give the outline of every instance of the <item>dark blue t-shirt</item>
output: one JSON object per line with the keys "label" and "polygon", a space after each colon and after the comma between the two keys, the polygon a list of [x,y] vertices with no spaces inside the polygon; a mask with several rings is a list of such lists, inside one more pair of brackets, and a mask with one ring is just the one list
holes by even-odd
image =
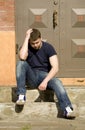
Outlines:
{"label": "dark blue t-shirt", "polygon": [[52,45],[46,42],[43,42],[42,40],[42,47],[38,50],[33,49],[29,44],[28,51],[29,51],[28,54],[27,61],[29,64],[33,69],[37,69],[42,71],[49,72],[49,71],[51,68],[50,62],[49,61],[49,57],[50,57],[57,54],[55,50]]}

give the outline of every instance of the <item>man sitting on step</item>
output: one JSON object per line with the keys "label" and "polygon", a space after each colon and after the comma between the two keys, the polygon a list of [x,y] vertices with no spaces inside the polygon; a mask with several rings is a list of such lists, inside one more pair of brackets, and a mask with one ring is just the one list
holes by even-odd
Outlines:
{"label": "man sitting on step", "polygon": [[43,41],[42,40],[40,31],[36,29],[28,29],[26,33],[26,36],[23,44],[20,50],[19,55],[20,59],[17,64],[16,79],[17,77],[17,91],[18,99],[16,102],[17,105],[24,105],[24,104],[26,100],[26,86],[25,88],[26,82],[33,88],[37,88],[41,91],[43,91],[47,89],[50,89],[54,91],[59,103],[60,107],[63,112],[64,117],[69,119],[70,117],[71,119],[75,118],[75,114],[73,110],[73,107],[69,99],[65,89],[63,86],[61,81],[56,77],[55,77],[58,71],[59,67],[58,62],[58,58],[57,53],[51,44]]}

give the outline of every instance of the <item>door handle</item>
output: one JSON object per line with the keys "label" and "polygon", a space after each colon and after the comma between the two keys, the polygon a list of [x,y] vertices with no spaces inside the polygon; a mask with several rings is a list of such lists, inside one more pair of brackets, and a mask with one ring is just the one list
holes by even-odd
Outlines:
{"label": "door handle", "polygon": [[53,15],[53,28],[54,30],[57,25],[57,12],[58,11],[54,10]]}

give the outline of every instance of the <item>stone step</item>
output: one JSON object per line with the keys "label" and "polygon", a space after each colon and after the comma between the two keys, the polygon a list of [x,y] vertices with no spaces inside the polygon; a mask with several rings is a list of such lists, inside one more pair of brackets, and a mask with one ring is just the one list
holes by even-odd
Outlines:
{"label": "stone step", "polygon": [[25,121],[22,122],[22,121],[15,122],[17,121],[13,122],[9,122],[5,121],[6,122],[0,122],[0,130],[45,130],[43,129],[47,130],[46,129],[50,130],[54,130],[55,128],[59,128],[58,123],[55,122],[57,121],[31,121],[25,122],[27,121],[23,122]]}
{"label": "stone step", "polygon": [[[37,91],[39,90],[27,90],[26,98],[27,96],[26,105],[25,103],[24,107],[17,106],[15,105],[16,97],[16,88],[2,88],[4,87],[0,88],[0,120],[18,120],[16,119],[24,120],[34,119],[36,120],[37,118],[42,119],[42,118],[47,119],[54,118],[55,120],[58,114],[58,110],[59,110],[57,98],[56,98],[54,93],[51,90],[50,92],[48,91],[41,93]],[[78,87],[73,88],[69,87],[71,88],[66,88],[66,90],[73,104],[75,109],[76,109],[77,113],[79,113],[79,117],[80,117],[84,118],[85,112],[85,89],[84,87],[76,88]]]}
{"label": "stone step", "polygon": [[0,120],[4,120],[7,119],[7,120],[11,119],[12,120],[17,119],[24,120],[22,119],[27,120],[32,119],[43,118],[47,119],[48,117],[48,119],[52,117],[56,118],[57,116],[57,111],[56,104],[54,103],[45,102],[35,103],[30,102],[28,103],[27,103],[23,106],[18,106],[13,103],[0,103]]}
{"label": "stone step", "polygon": [[[28,102],[41,101],[46,101],[46,102],[48,101],[53,102],[55,98],[56,101],[55,93],[54,95],[53,91],[47,90],[43,92],[39,92],[37,89],[31,90],[33,89],[27,89],[26,98],[26,99]],[[77,86],[75,87],[71,86],[73,87],[69,86],[71,87],[65,87],[66,91],[67,91],[68,95],[72,102],[78,102],[79,100],[79,103],[82,99],[84,102],[85,96],[84,96],[85,94],[85,86],[79,86],[81,87]],[[13,102],[15,102],[17,98],[16,93],[16,87],[10,88],[12,87],[0,87],[0,103]]]}
{"label": "stone step", "polygon": [[[50,102],[29,102],[28,104],[28,102],[23,106],[18,106],[13,103],[0,103],[0,118],[1,122],[3,120],[23,120],[27,121],[25,120],[35,119],[33,120],[40,119],[47,119],[45,120],[52,118],[57,119],[55,118],[59,117],[59,109],[57,101],[56,103]],[[78,117],[80,117],[84,118],[85,116],[85,106],[84,104],[80,104],[79,102],[78,106],[75,104],[73,104],[74,108],[76,112],[77,114],[78,112]]]}
{"label": "stone step", "polygon": [[22,121],[17,120],[19,121],[13,120],[15,121],[1,121],[0,124],[0,130],[84,130],[85,128],[85,120],[83,120],[80,118],[81,119],[77,119],[73,121],[72,120],[68,121],[70,120],[61,119],[57,119],[43,120],[38,120],[40,119],[36,120]]}

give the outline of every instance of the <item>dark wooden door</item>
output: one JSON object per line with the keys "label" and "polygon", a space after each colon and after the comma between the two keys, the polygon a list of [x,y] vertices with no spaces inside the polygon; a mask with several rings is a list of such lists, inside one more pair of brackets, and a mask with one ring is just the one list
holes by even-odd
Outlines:
{"label": "dark wooden door", "polygon": [[20,45],[23,43],[25,35],[26,30],[29,28],[37,28],[41,31],[42,35],[42,39],[49,42],[53,45],[58,53],[59,58],[60,70],[58,74],[59,77],[67,77],[65,78],[72,77],[76,77],[74,78],[81,77],[85,77],[85,0],[60,0],[15,0],[15,8],[16,28],[16,44]]}

